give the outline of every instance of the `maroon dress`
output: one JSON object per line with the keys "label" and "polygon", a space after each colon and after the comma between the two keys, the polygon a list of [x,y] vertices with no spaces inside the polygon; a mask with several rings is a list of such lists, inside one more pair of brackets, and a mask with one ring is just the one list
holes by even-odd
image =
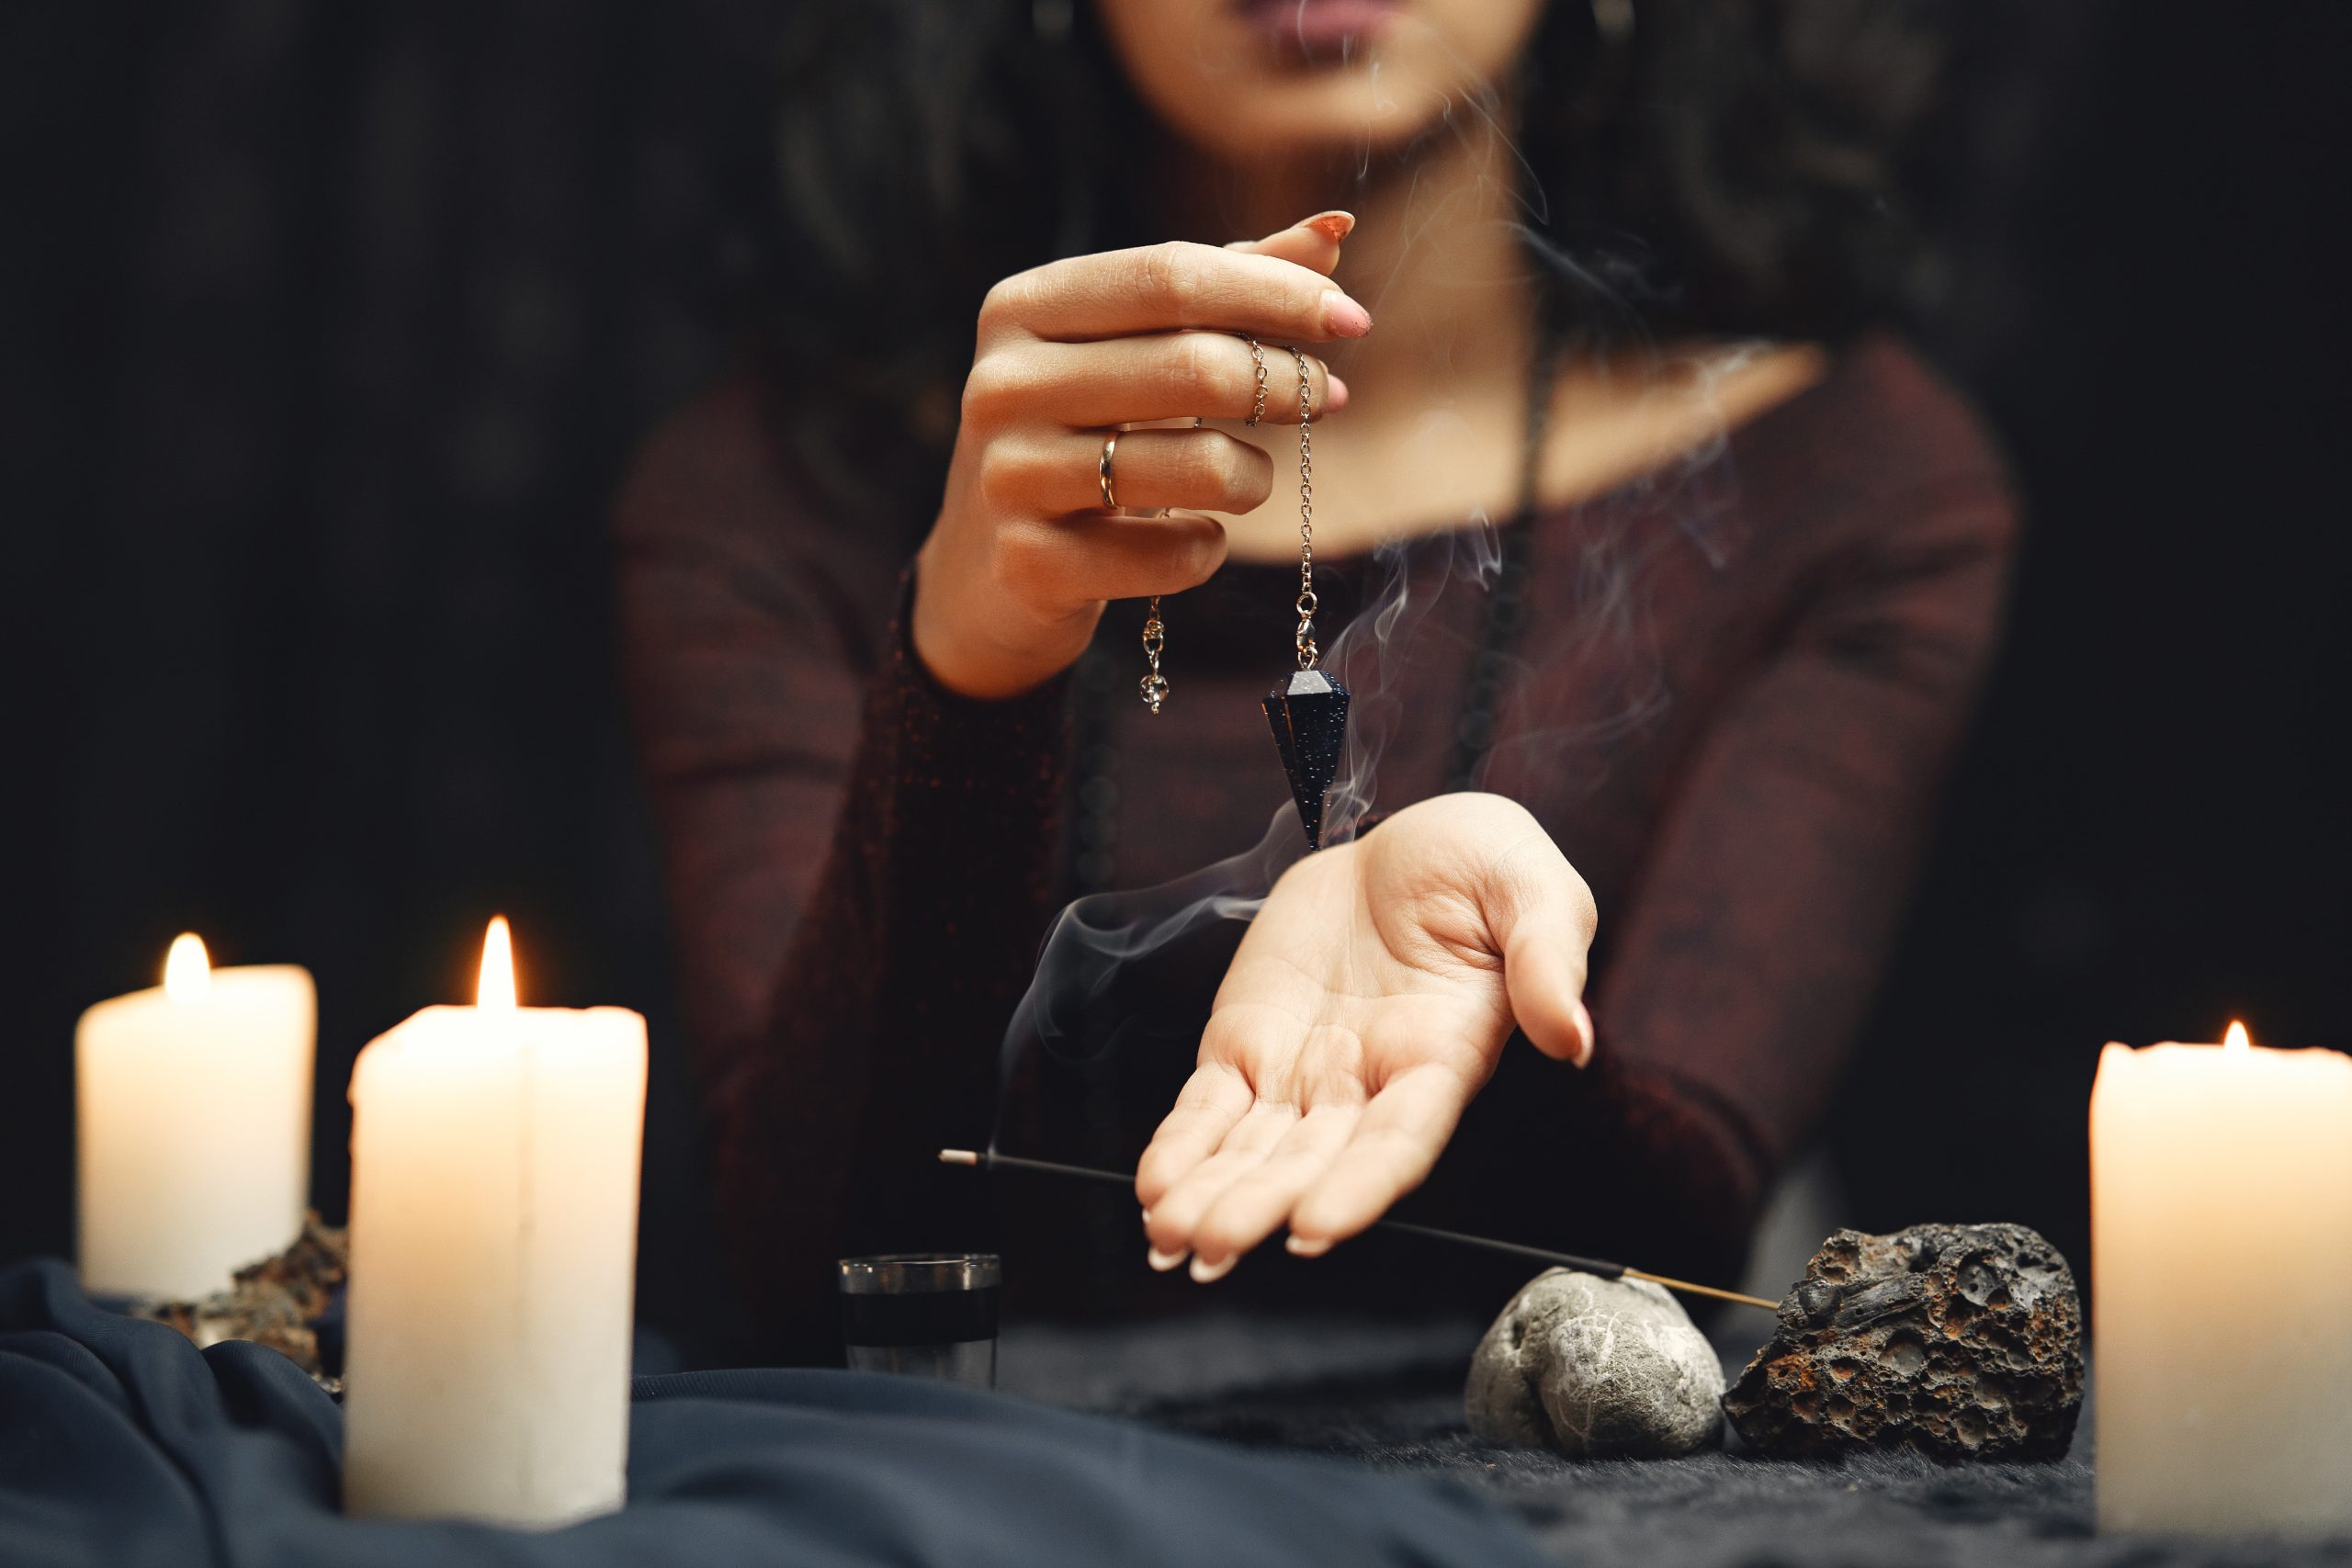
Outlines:
{"label": "maroon dress", "polygon": [[[1581,1074],[1514,1042],[1414,1206],[1419,1216],[1699,1277],[1729,1277],[1774,1168],[1806,1138],[1837,1080],[1898,918],[1939,789],[1997,633],[2016,528],[2007,476],[1971,412],[1900,344],[1881,337],[1849,346],[1822,382],[1732,433],[1720,452],[1527,523],[1521,620],[1498,683],[1471,678],[1492,621],[1472,534],[1432,535],[1392,560],[1324,560],[1324,636],[1377,600],[1400,627],[1355,720],[1386,737],[1374,806],[1388,809],[1442,790],[1465,738],[1486,742],[1480,784],[1526,804],[1592,886],[1601,918],[1590,993],[1600,1051]],[[932,1150],[985,1143],[996,1130],[1000,1049],[1053,913],[1080,882],[1141,887],[1248,848],[1286,795],[1258,699],[1288,667],[1293,566],[1239,565],[1167,604],[1171,699],[1156,718],[1136,701],[1136,607],[1108,614],[1091,661],[1114,673],[1111,700],[1076,701],[1079,675],[1001,703],[964,700],[935,684],[907,649],[899,615],[914,529],[841,517],[797,468],[764,380],[748,374],[715,389],[650,437],[617,508],[627,683],[660,823],[722,1211],[766,1320],[804,1348],[825,1333],[830,1261],[845,1251],[989,1243],[982,1178],[936,1168]],[[1125,1067],[1108,1134],[1098,1072],[1082,1091],[1037,1089],[1024,1129],[1091,1105],[1094,1154],[1129,1162],[1191,1059],[1182,1043]],[[1024,1218],[1040,1275],[1110,1249],[1115,1295],[1149,1291],[1131,1200],[1109,1241],[1080,1235],[1065,1198],[1028,1188],[997,1203]],[[1498,1277],[1418,1254],[1387,1273],[1492,1305]],[[1336,1266],[1332,1259],[1257,1265],[1264,1277]]]}

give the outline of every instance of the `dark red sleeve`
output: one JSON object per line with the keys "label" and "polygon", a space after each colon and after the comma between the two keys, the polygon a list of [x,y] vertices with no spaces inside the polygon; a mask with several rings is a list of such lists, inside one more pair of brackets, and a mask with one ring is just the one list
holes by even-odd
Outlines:
{"label": "dark red sleeve", "polygon": [[938,1147],[985,1142],[991,1122],[998,1050],[1045,929],[1064,754],[1064,694],[1057,682],[1007,702],[971,702],[940,688],[908,648],[898,615],[877,642],[874,601],[894,589],[854,529],[810,522],[791,487],[767,466],[754,393],[727,392],[654,437],[617,510],[621,626],[628,696],[661,829],[723,1220],[763,1323],[800,1348],[830,1343],[834,1305],[830,1262],[850,1251],[978,1245],[978,1185],[936,1165]]}
{"label": "dark red sleeve", "polygon": [[1719,1215],[1736,1252],[1772,1167],[1808,1138],[1839,1075],[1896,927],[1939,793],[1997,637],[2015,530],[2007,487],[1989,470],[1864,505],[1842,542],[1820,557],[1784,633],[1713,720],[1667,810],[1628,903],[1603,917],[1617,926],[1593,1003],[1599,1035],[1626,1100],[1676,1108],[1674,1137],[1741,1203],[1693,1205]]}

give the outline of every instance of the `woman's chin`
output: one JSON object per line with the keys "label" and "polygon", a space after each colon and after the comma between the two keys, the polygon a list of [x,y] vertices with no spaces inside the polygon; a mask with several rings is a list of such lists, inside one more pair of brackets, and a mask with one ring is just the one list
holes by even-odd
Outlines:
{"label": "woman's chin", "polygon": [[1107,33],[1137,93],[1160,119],[1188,141],[1227,159],[1287,161],[1329,151],[1359,155],[1405,148],[1423,138],[1464,100],[1490,94],[1542,10],[1529,0],[1501,6],[1408,0],[1098,0]]}
{"label": "woman's chin", "polygon": [[1163,110],[1161,118],[1185,141],[1227,162],[1248,164],[1294,164],[1331,156],[1375,158],[1417,143],[1448,120],[1452,106],[1445,95],[1428,85],[1351,71],[1287,77],[1274,76],[1198,113],[1186,105]]}

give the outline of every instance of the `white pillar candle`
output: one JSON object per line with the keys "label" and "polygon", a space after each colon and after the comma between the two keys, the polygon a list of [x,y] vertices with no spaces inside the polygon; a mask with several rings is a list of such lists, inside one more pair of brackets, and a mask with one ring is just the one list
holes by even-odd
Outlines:
{"label": "white pillar candle", "polygon": [[345,1505],[348,1513],[408,1517],[458,1517],[515,1525],[551,1526],[618,1507],[624,1501],[636,1228],[647,1053],[645,1020],[633,1010],[517,1008],[505,921],[492,922],[477,1007],[430,1007],[366,1046],[353,1070],[353,1185],[346,1359]]}
{"label": "white pillar candle", "polygon": [[2332,1051],[2254,1049],[2236,1024],[2223,1047],[2167,1043],[2136,1051],[2110,1043],[2101,1056],[2092,1100],[2093,1311],[2098,1520],[2103,1530],[2330,1532],[2352,1528],[2352,1058]]}
{"label": "white pillar candle", "polygon": [[193,1299],[229,1286],[233,1270],[280,1251],[299,1235],[308,1200],[316,993],[308,971],[289,964],[210,969],[200,940],[184,934],[171,946],[164,986],[101,1001],[82,1014],[75,1040],[78,1248],[82,1282],[91,1292],[152,1299]]}

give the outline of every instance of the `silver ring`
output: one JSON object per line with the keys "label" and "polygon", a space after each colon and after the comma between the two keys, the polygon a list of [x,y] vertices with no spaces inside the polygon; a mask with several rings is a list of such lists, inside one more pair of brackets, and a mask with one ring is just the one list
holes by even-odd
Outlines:
{"label": "silver ring", "polygon": [[1106,509],[1115,512],[1119,510],[1115,496],[1114,479],[1114,465],[1115,447],[1121,432],[1114,429],[1106,434],[1098,462],[1098,475],[1102,503]]}

